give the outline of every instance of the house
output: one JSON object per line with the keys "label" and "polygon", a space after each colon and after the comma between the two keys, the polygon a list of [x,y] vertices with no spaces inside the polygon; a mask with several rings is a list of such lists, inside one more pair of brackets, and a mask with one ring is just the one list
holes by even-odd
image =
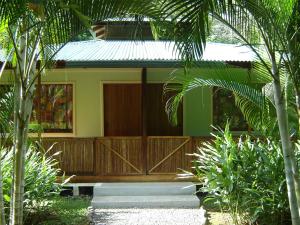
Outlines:
{"label": "house", "polygon": [[[235,114],[232,102],[226,95],[218,95],[210,88],[203,88],[192,91],[184,99],[178,113],[179,121],[178,126],[171,126],[164,111],[164,99],[162,95],[162,89],[164,82],[168,80],[172,72],[182,73],[180,57],[173,51],[174,43],[163,41],[97,40],[68,43],[56,56],[56,67],[42,76],[41,83],[38,87],[32,118],[32,123],[41,123],[44,129],[43,138],[44,145],[48,147],[57,142],[51,152],[63,151],[58,157],[61,169],[68,175],[76,174],[74,181],[81,182],[110,181],[165,181],[174,179],[175,175],[182,169],[188,170],[192,165],[192,158],[185,154],[194,152],[198,144],[208,139],[212,131],[211,124],[221,122],[227,119],[222,110],[227,102],[231,115]],[[226,63],[229,67],[228,72],[238,79],[245,80],[251,79],[255,81],[255,76],[251,72],[251,63],[255,58],[247,47],[226,44],[208,43],[206,50],[198,68],[192,72],[196,75],[206,75],[211,74],[211,63]],[[10,80],[8,70],[0,83],[5,84]]]}

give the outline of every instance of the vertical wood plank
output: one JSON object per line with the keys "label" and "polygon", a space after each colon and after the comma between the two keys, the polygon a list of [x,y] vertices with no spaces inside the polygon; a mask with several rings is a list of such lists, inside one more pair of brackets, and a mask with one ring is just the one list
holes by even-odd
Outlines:
{"label": "vertical wood plank", "polygon": [[142,110],[141,108],[142,112],[142,154],[143,170],[146,175],[148,174],[148,169],[147,150],[148,145],[147,140],[147,116],[148,118],[147,111],[147,68],[143,67],[145,68],[142,68],[141,81],[142,79]]}
{"label": "vertical wood plank", "polygon": [[57,143],[49,153],[50,156],[57,152],[62,152],[55,157],[59,162],[58,167],[64,172],[68,175],[93,175],[94,171],[94,163],[93,142],[93,138],[43,138],[43,146],[46,150],[55,143]]}

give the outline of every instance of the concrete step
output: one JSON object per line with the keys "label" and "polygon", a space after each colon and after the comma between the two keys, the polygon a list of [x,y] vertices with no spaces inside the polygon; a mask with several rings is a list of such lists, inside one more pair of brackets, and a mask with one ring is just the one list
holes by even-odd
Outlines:
{"label": "concrete step", "polygon": [[100,208],[104,209],[111,208],[199,208],[200,202],[196,195],[160,195],[158,196],[108,196],[94,197],[91,204],[95,208]]}
{"label": "concrete step", "polygon": [[162,195],[193,195],[196,191],[196,187],[193,183],[189,182],[140,182],[138,183],[97,183],[94,187],[94,196],[148,196],[155,195],[153,196]]}

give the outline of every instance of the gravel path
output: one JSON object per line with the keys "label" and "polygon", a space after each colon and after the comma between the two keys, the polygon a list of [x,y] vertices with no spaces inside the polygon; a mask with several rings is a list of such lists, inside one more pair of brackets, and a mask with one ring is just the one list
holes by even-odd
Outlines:
{"label": "gravel path", "polygon": [[205,216],[205,211],[202,209],[94,209],[91,216],[93,221],[95,225],[204,225],[206,220]]}

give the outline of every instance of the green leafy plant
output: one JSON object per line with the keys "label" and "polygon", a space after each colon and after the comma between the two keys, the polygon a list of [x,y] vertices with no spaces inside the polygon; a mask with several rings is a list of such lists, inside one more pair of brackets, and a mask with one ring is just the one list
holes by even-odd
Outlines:
{"label": "green leafy plant", "polygon": [[208,193],[206,197],[205,201],[211,201],[219,207],[221,211],[228,211],[231,215],[235,224],[259,224],[272,225],[287,224],[289,209],[285,179],[283,157],[280,148],[280,143],[271,139],[261,140],[247,135],[234,138],[229,130],[229,125],[227,125],[225,131],[220,131],[220,134],[214,135],[215,140],[209,143],[205,143],[194,156],[196,156],[195,167],[196,175],[203,185],[200,191]]}
{"label": "green leafy plant", "polygon": [[[54,155],[48,155],[48,152],[43,153],[39,148],[37,144],[31,143],[25,157],[25,175],[24,202],[26,208],[30,208],[39,206],[45,198],[55,195],[59,194],[61,190],[61,184],[56,183],[57,175],[61,171],[56,166],[58,162],[54,157]],[[5,204],[7,208],[11,198],[11,193],[13,162],[13,150],[9,150],[5,151],[2,151],[2,155],[1,158],[2,162],[3,184],[3,189]]]}

